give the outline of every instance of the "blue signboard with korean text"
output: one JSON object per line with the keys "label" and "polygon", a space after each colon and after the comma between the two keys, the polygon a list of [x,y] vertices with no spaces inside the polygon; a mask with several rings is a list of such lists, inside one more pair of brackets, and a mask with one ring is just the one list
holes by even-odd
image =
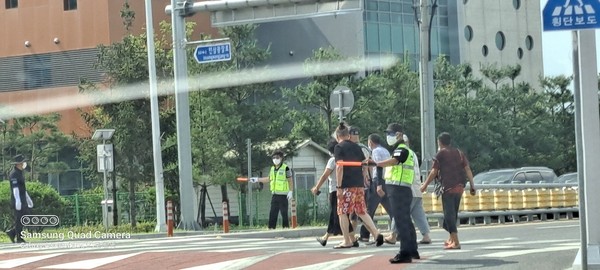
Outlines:
{"label": "blue signboard with korean text", "polygon": [[542,10],[543,20],[543,31],[578,30],[600,28],[600,25],[598,19],[598,14],[600,11],[600,1],[596,0],[549,0]]}
{"label": "blue signboard with korean text", "polygon": [[227,43],[223,43],[202,45],[198,45],[194,51],[194,57],[198,63],[207,63],[212,62],[227,61],[231,60],[231,45],[228,41]]}

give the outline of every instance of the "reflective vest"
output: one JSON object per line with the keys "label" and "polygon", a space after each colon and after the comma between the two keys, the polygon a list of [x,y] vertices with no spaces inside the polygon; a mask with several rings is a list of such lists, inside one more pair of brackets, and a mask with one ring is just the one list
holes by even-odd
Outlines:
{"label": "reflective vest", "polygon": [[400,163],[396,165],[390,167],[386,167],[385,170],[384,177],[386,184],[404,186],[410,187],[413,183],[415,171],[414,170],[414,160],[413,158],[414,154],[412,150],[408,148],[405,144],[399,144],[397,149],[401,148],[405,148],[409,151],[409,155],[405,162],[406,163]]}
{"label": "reflective vest", "polygon": [[289,191],[289,183],[286,174],[287,165],[283,163],[277,171],[275,171],[275,166],[272,166],[270,172],[269,176],[270,182],[270,189],[272,193],[273,194],[286,195]]}

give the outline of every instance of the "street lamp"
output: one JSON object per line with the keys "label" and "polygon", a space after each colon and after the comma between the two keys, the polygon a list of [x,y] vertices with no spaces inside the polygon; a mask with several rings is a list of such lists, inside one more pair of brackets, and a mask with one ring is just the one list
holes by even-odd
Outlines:
{"label": "street lamp", "polygon": [[104,198],[102,206],[103,208],[103,221],[105,229],[108,229],[108,200],[107,177],[107,173],[113,171],[113,163],[112,144],[107,145],[105,140],[109,140],[113,135],[115,131],[114,129],[99,129],[94,132],[92,139],[95,140],[102,140],[102,145],[97,145],[98,167],[98,172],[103,172],[103,184]]}

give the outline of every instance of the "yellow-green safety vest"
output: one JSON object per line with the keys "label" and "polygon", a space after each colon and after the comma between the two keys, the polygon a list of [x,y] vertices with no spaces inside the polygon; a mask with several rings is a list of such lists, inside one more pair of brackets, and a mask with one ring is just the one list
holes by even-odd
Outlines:
{"label": "yellow-green safety vest", "polygon": [[405,148],[409,151],[409,155],[405,162],[390,167],[386,167],[385,170],[384,177],[386,184],[404,186],[410,187],[412,185],[414,178],[414,161],[413,156],[414,154],[412,150],[408,148],[405,144],[399,144],[397,149],[401,148]]}
{"label": "yellow-green safety vest", "polygon": [[286,195],[289,191],[289,183],[286,174],[287,165],[286,164],[282,164],[279,169],[275,173],[275,166],[272,166],[270,172],[270,189],[272,193],[273,194]]}

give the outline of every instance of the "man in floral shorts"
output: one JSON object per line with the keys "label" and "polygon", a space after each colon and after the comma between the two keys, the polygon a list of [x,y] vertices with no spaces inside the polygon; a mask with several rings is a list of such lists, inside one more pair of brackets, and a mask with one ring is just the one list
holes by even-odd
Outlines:
{"label": "man in floral shorts", "polygon": [[[344,248],[350,248],[358,245],[354,237],[349,232],[349,220],[348,216],[354,213],[359,216],[370,232],[376,239],[376,245],[380,247],[383,243],[383,235],[380,234],[372,219],[367,213],[364,192],[363,166],[336,166],[336,171],[338,202],[338,207],[337,212],[340,219],[340,225],[345,240],[340,244],[334,247],[335,249]],[[350,140],[349,127],[342,122],[336,129],[336,137],[338,144],[334,150],[334,157],[336,162],[345,161],[357,161],[362,162],[366,159],[359,145]]]}

